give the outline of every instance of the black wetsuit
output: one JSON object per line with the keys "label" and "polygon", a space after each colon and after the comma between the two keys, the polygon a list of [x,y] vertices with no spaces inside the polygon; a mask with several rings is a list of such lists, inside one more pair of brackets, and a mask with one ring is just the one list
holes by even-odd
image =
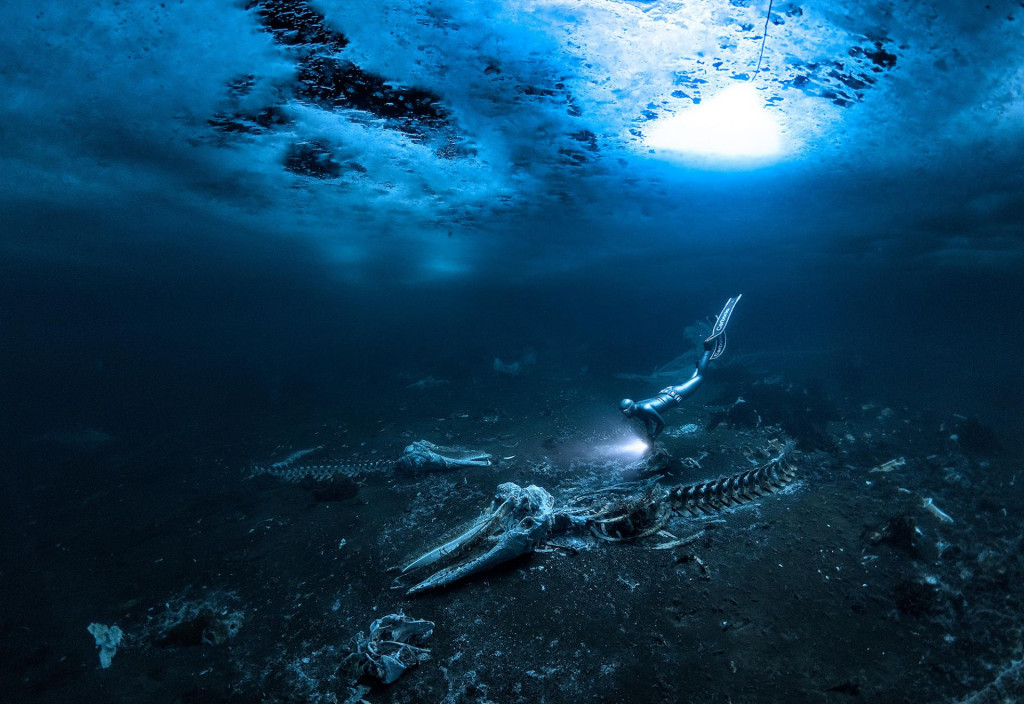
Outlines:
{"label": "black wetsuit", "polygon": [[620,409],[626,417],[637,417],[643,421],[648,438],[652,443],[666,426],[661,414],[676,407],[684,400],[693,394],[703,381],[704,375],[711,360],[718,358],[725,351],[726,345],[725,330],[736,304],[740,300],[741,295],[729,298],[716,320],[710,335],[703,342],[704,351],[697,363],[693,375],[684,383],[662,389],[657,396],[636,402],[624,398],[620,404]]}
{"label": "black wetsuit", "polygon": [[654,397],[635,402],[631,407],[622,410],[629,417],[636,417],[642,419],[649,440],[654,441],[664,428],[665,424],[661,414],[676,407],[684,400],[693,394],[703,381],[705,372],[712,356],[712,349],[706,349],[698,361],[694,372],[690,379],[681,384],[664,388]]}

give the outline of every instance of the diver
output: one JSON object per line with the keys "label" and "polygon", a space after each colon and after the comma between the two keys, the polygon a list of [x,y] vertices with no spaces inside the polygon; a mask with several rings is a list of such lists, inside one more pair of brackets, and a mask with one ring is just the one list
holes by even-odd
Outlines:
{"label": "diver", "polygon": [[703,342],[703,353],[696,364],[696,369],[690,379],[681,384],[663,389],[654,397],[635,402],[627,398],[620,401],[620,409],[627,418],[637,417],[643,421],[649,442],[653,443],[664,428],[665,424],[661,414],[676,407],[684,400],[693,394],[703,381],[705,372],[710,361],[716,359],[724,352],[726,345],[725,329],[735,306],[742,294],[729,299],[718,316],[710,334]]}

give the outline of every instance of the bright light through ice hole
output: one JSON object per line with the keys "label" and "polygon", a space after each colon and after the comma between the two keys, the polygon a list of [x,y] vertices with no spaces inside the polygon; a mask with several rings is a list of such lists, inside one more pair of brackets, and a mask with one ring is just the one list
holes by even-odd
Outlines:
{"label": "bright light through ice hole", "polygon": [[624,452],[634,454],[641,454],[648,449],[647,443],[641,439],[638,438],[633,441],[623,445],[619,448]]}
{"label": "bright light through ice hole", "polygon": [[708,99],[675,115],[658,121],[647,131],[645,142],[651,148],[689,154],[733,158],[765,158],[781,153],[780,127],[764,109],[756,89],[746,82],[729,87]]}

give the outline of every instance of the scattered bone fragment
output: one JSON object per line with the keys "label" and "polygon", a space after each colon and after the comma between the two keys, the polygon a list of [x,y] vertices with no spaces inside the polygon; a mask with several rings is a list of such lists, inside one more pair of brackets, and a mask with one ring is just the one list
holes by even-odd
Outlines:
{"label": "scattered bone fragment", "polygon": [[[403,574],[467,555],[466,559],[444,567],[409,589],[408,593],[413,594],[447,585],[533,551],[551,534],[554,521],[554,499],[545,489],[532,485],[524,488],[508,481],[498,487],[495,503],[461,535],[415,560],[402,570]],[[472,554],[482,543],[484,550],[478,554]]]}
{"label": "scattered bone fragment", "polygon": [[283,460],[268,467],[254,467],[251,476],[267,474],[290,483],[300,483],[306,481],[323,482],[338,476],[353,477],[360,475],[396,470],[417,473],[490,466],[493,458],[488,453],[464,448],[440,446],[420,439],[407,446],[399,459],[386,459],[356,462],[329,462],[313,465],[295,465],[295,461],[306,455],[321,450],[322,446],[298,451]]}
{"label": "scattered bone fragment", "polygon": [[283,469],[290,466],[296,461],[301,458],[319,451],[323,448],[322,444],[314,447],[294,451],[282,460],[271,465],[271,469]]}
{"label": "scattered bone fragment", "polygon": [[923,508],[929,513],[940,520],[941,522],[950,524],[954,523],[954,519],[948,514],[935,505],[933,499],[929,497],[923,500]]}
{"label": "scattered bone fragment", "polygon": [[89,624],[87,629],[94,638],[96,646],[99,650],[99,656],[100,664],[102,669],[107,669],[111,666],[113,658],[117,650],[123,639],[123,632],[117,625],[109,626],[95,622]]}
{"label": "scattered bone fragment", "polygon": [[870,473],[889,473],[896,469],[906,465],[906,461],[904,457],[899,457],[888,461],[871,469]]}
{"label": "scattered bone fragment", "polygon": [[434,622],[409,618],[400,611],[371,622],[368,637],[361,632],[351,639],[347,647],[349,652],[345,659],[345,664],[355,679],[363,675],[375,678],[385,685],[393,683],[407,671],[429,658],[430,650],[419,645],[433,633]]}
{"label": "scattered bone fragment", "polygon": [[418,473],[433,471],[490,466],[492,457],[489,453],[456,447],[439,446],[424,440],[420,440],[413,443],[405,448],[404,453],[395,464],[397,470]]}
{"label": "scattered bone fragment", "polygon": [[449,383],[448,380],[441,379],[437,379],[431,376],[428,376],[406,386],[407,389],[415,389],[424,390],[447,384]]}
{"label": "scattered bone fragment", "polygon": [[703,538],[707,531],[702,530],[688,537],[674,540],[654,546],[653,549],[662,550],[672,549],[680,547],[684,547],[692,544]]}

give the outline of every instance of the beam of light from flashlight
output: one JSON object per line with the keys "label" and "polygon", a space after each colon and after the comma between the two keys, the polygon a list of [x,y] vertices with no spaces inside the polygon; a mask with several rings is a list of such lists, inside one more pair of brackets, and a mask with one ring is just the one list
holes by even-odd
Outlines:
{"label": "beam of light from flashlight", "polygon": [[629,442],[620,446],[619,448],[622,452],[626,453],[639,455],[644,453],[649,447],[645,441],[639,438],[637,438]]}

